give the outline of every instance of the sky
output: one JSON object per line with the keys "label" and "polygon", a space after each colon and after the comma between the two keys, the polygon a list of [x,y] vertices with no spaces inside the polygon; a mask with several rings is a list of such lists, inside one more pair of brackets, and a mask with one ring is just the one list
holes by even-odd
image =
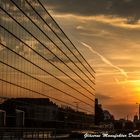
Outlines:
{"label": "sky", "polygon": [[140,1],[138,0],[75,0],[46,0],[40,0],[49,11],[54,18],[77,47],[90,64],[96,71],[96,89],[95,93],[97,98],[98,98],[104,109],[109,110],[117,119],[122,118],[126,118],[127,114],[131,120],[134,115],[138,113],[138,105],[135,103],[140,103],[140,51],[139,46],[140,48]]}

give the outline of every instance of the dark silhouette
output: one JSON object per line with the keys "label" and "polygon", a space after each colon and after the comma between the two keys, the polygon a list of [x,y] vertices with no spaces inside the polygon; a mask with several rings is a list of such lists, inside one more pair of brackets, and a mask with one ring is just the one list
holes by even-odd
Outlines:
{"label": "dark silhouette", "polygon": [[98,104],[98,100],[96,97],[95,102],[95,125],[99,125],[100,123],[104,121],[104,115],[101,104]]}
{"label": "dark silhouette", "polygon": [[6,112],[6,126],[9,127],[24,127],[34,127],[39,128],[37,127],[44,128],[42,127],[49,128],[66,128],[64,127],[71,128],[89,128],[89,125],[93,123],[94,122],[94,118],[93,115],[90,115],[83,112],[77,111],[69,107],[65,106],[61,107],[57,105],[48,99],[42,98],[12,98],[14,99],[9,99],[4,102],[0,105],[0,109],[5,110]]}

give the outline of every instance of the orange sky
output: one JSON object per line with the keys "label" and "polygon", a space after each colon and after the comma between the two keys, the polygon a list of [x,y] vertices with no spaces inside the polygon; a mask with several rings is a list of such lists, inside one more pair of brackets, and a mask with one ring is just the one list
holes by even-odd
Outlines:
{"label": "orange sky", "polygon": [[[58,22],[64,30],[72,40],[77,46],[77,47],[88,60],[88,62],[92,65],[96,72],[96,97],[98,97],[100,102],[103,106],[103,108],[110,110],[116,118],[125,118],[128,114],[130,119],[132,119],[134,115],[138,113],[138,105],[135,104],[140,102],[140,55],[140,40],[139,42],[140,34],[140,21],[138,11],[140,10],[136,10],[140,5],[136,6],[137,1],[134,0],[118,2],[119,3],[118,7],[116,6],[113,10],[114,2],[114,0],[110,1],[112,8],[108,9],[110,13],[106,13],[104,8],[96,13],[96,6],[89,2],[85,7],[83,6],[84,2],[75,2],[75,5],[80,4],[76,10],[75,6],[67,9],[67,1],[56,6],[54,0],[53,2],[49,1],[47,7]],[[137,21],[131,24],[129,16],[133,19],[128,8],[125,14],[123,10],[119,7],[122,4],[123,9],[126,9],[128,5],[133,4],[130,11],[134,13],[137,17]],[[101,3],[97,2],[97,8],[107,3],[104,1]],[[117,7],[118,11],[115,13],[111,12]],[[89,8],[91,12],[87,12]]]}

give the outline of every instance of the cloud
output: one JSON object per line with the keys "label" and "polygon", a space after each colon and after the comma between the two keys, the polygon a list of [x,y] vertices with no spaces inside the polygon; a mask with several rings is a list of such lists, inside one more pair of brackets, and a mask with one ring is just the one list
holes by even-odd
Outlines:
{"label": "cloud", "polygon": [[134,17],[126,18],[128,17],[114,17],[107,15],[95,15],[97,16],[93,16],[89,18],[86,19],[88,20],[92,20],[98,22],[104,23],[105,24],[109,24],[109,25],[117,27],[130,28],[134,29],[135,28],[140,28],[140,21],[138,18],[137,21],[132,20],[136,17],[132,18]]}
{"label": "cloud", "polygon": [[[71,61],[58,49],[54,43],[52,43],[50,39],[49,39],[43,34],[42,34],[40,30],[36,28],[34,24],[18,10],[18,12],[12,16],[28,30],[36,37],[48,48],[56,55],[59,57],[57,58],[56,56],[55,56],[41,45],[41,44],[30,36],[29,37],[28,33],[23,30],[18,26],[17,25],[9,16],[3,15],[1,21],[2,26],[3,26],[13,33],[17,36],[22,34],[22,40],[31,47],[35,50],[39,52],[39,53],[50,61],[54,62],[58,62],[63,63],[58,59],[59,58],[66,63],[70,63]],[[32,54],[34,54],[31,50],[26,47],[24,47],[24,45],[18,41],[13,41],[15,38],[7,32],[5,33],[4,29],[2,29],[0,41],[3,43],[3,39],[4,37],[6,47],[7,46],[9,46],[14,50],[20,54],[29,56]],[[72,52],[68,51],[67,47],[64,47],[64,44],[56,37],[53,32],[49,30],[45,23],[41,22],[35,15],[35,14],[32,10],[28,8],[28,10],[26,11],[35,23],[40,26],[43,31],[55,42],[60,49],[63,47],[63,52],[65,52],[69,58],[74,57],[71,53]],[[3,5],[3,8],[7,11],[12,15],[12,12],[15,12],[13,6],[12,2],[9,2],[9,4],[7,0],[4,4],[4,1],[1,1],[0,4],[2,3]],[[54,31],[57,32],[58,36],[65,42],[67,41],[60,31],[55,25],[50,23],[50,20],[46,22],[49,22],[49,24]],[[21,1],[24,3],[18,2],[17,0],[13,0],[19,5],[24,7],[21,8],[26,9],[24,8],[25,4],[25,1]],[[74,51],[74,48],[70,45],[67,43],[70,49]],[[76,64],[78,61],[74,59],[75,60],[73,60]],[[3,48],[4,47],[0,47],[0,52]],[[16,30],[13,31],[14,28],[19,30],[18,31]],[[45,12],[41,13],[41,14],[45,15]],[[8,11],[9,9],[10,6],[10,11]],[[4,6],[5,3],[6,6]],[[28,34],[28,38],[27,36]]]}
{"label": "cloud", "polygon": [[89,49],[89,50],[101,58],[101,60],[105,63],[118,70],[118,72],[119,70],[121,74],[125,76],[126,79],[128,77],[126,72],[122,69],[118,67],[113,64],[103,56],[92,48],[92,47],[83,42],[80,43]]}
{"label": "cloud", "polygon": [[128,119],[133,119],[132,113],[133,114],[137,114],[138,113],[137,106],[135,103],[133,104],[118,104],[112,105],[114,104],[108,105],[104,108],[109,108],[107,109],[111,110],[112,113],[115,114],[115,119],[125,118],[125,120],[128,115]]}
{"label": "cloud", "polygon": [[[85,0],[64,0],[59,1],[57,0],[48,0],[47,3],[48,6],[52,7],[55,11],[60,13],[63,14],[71,14],[83,16],[87,16],[102,15],[111,15],[113,18],[113,16],[122,17],[128,18],[128,24],[133,24],[137,23],[138,19],[140,19],[140,9],[139,4],[140,6],[140,1],[138,0]],[[40,0],[44,3],[47,2],[44,0]]]}
{"label": "cloud", "polygon": [[96,93],[96,97],[100,100],[108,100],[112,98],[112,97],[105,95],[104,95],[100,93]]}
{"label": "cloud", "polygon": [[116,84],[127,84],[125,83],[133,85],[139,88],[140,84],[140,80],[130,80],[120,81],[117,79],[114,80],[118,83]]}

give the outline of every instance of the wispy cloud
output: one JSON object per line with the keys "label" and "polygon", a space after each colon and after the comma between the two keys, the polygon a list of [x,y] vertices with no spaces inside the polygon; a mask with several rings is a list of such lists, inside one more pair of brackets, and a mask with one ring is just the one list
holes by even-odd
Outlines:
{"label": "wispy cloud", "polygon": [[80,43],[83,45],[87,48],[93,53],[100,57],[103,62],[118,70],[118,72],[119,70],[121,74],[125,76],[126,79],[128,77],[126,72],[122,69],[118,67],[113,64],[102,55],[96,51],[90,46],[87,44],[83,42]]}
{"label": "wispy cloud", "polygon": [[132,80],[120,81],[117,79],[114,80],[119,84],[127,84],[125,83],[129,84],[128,83],[136,85],[140,85],[140,80]]}
{"label": "wispy cloud", "polygon": [[96,97],[100,99],[101,100],[108,100],[112,99],[112,97],[101,93],[96,93]]}

